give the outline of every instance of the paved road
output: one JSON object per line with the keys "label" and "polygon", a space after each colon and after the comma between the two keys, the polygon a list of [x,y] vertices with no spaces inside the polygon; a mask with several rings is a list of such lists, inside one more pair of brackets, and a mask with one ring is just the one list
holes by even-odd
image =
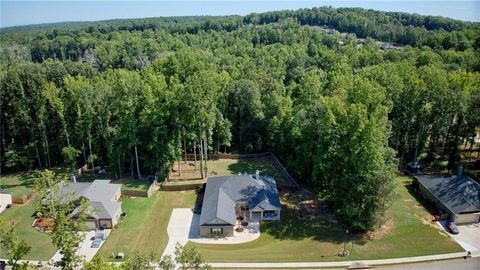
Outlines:
{"label": "paved road", "polygon": [[480,270],[480,258],[471,258],[467,259],[462,259],[443,261],[439,261],[420,263],[399,265],[393,266],[388,266],[378,267],[375,269],[390,270],[449,270]]}

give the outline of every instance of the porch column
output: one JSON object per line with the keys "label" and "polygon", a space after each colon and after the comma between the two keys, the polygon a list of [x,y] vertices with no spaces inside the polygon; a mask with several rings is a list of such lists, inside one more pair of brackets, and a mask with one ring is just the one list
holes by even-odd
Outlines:
{"label": "porch column", "polygon": [[282,211],[278,210],[277,211],[277,215],[279,221],[280,219],[280,212]]}
{"label": "porch column", "polygon": [[261,214],[260,219],[261,220],[263,220],[264,216],[263,218],[263,213],[265,212],[261,211],[260,212],[260,216]]}

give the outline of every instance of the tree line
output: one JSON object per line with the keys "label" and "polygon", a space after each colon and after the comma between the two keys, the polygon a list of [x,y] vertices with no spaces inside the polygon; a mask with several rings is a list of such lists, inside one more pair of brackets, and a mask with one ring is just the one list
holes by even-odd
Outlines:
{"label": "tree line", "polygon": [[[421,16],[350,9],[317,8],[317,9],[254,14],[244,17],[177,19],[122,20],[97,23],[48,27],[37,33],[24,29],[3,32],[0,72],[1,107],[1,173],[63,165],[73,168],[86,163],[91,167],[105,166],[116,177],[163,174],[185,153],[197,153],[204,162],[210,153],[222,151],[245,153],[273,151],[299,181],[322,193],[348,225],[359,230],[370,230],[379,224],[393,192],[395,170],[406,166],[409,162],[445,160],[453,170],[460,160],[459,145],[465,143],[472,145],[480,124],[480,58],[473,42],[465,49],[454,46],[446,50],[441,46],[405,46],[398,50],[381,50],[372,38],[362,45],[357,45],[353,32],[342,45],[338,35],[323,33],[301,21],[302,17],[349,13],[349,17],[377,21],[388,18],[395,27],[424,27],[429,31],[473,31],[478,39],[477,24]],[[193,25],[203,25],[199,31],[176,31]],[[154,26],[142,28],[148,21]]]}

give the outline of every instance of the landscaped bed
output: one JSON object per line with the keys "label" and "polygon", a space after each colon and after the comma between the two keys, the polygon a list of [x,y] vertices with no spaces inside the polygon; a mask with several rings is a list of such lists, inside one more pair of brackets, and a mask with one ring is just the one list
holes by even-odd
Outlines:
{"label": "landscaped bed", "polygon": [[[10,209],[5,212],[2,216],[8,220],[16,223],[17,232],[21,239],[23,239],[32,247],[29,253],[22,259],[31,260],[50,260],[56,251],[57,249],[52,245],[50,236],[46,233],[41,232],[32,226],[35,217],[33,216],[34,212],[34,203],[31,201],[23,205],[15,205]],[[5,254],[0,248],[0,258],[6,258],[1,255]]]}
{"label": "landscaped bed", "polygon": [[124,198],[122,208],[127,215],[117,228],[113,230],[105,243],[100,250],[98,254],[113,261],[111,257],[112,253],[124,252],[127,257],[136,251],[146,254],[152,252],[159,258],[168,242],[167,227],[173,208],[189,208],[194,206],[196,195],[195,191],[165,192],[161,191],[148,198]]}
{"label": "landscaped bed", "polygon": [[399,177],[394,202],[388,213],[388,221],[384,228],[375,233],[364,236],[349,236],[347,246],[350,251],[350,256],[342,258],[336,255],[343,249],[345,237],[344,231],[340,225],[327,219],[320,219],[314,220],[300,219],[297,212],[290,208],[284,209],[281,222],[264,222],[261,226],[261,235],[259,239],[249,243],[234,245],[222,245],[187,243],[195,247],[211,262],[275,262],[326,261],[376,259],[403,257],[427,255],[462,251],[463,249],[447,235],[431,223],[431,216],[409,191],[407,187],[411,182],[411,178],[405,177]]}

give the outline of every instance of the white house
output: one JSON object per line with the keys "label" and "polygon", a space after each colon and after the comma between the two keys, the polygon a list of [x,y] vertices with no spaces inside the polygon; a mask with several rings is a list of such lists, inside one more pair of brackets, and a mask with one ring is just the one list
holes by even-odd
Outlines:
{"label": "white house", "polygon": [[12,203],[12,197],[11,193],[8,192],[4,190],[0,189],[0,213],[1,213],[6,209],[7,205],[11,205]]}

